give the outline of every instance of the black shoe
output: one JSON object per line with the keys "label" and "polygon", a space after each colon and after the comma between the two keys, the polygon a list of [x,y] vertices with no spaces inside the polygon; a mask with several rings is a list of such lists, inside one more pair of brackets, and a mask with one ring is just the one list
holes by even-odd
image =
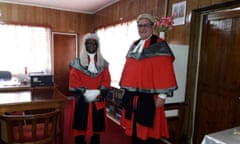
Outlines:
{"label": "black shoe", "polygon": [[91,140],[90,144],[100,144],[100,135],[99,134],[94,134],[91,138]]}
{"label": "black shoe", "polygon": [[86,144],[86,142],[75,142],[75,144]]}
{"label": "black shoe", "polygon": [[75,144],[86,144],[85,137],[86,136],[82,135],[80,136],[76,136],[75,139]]}

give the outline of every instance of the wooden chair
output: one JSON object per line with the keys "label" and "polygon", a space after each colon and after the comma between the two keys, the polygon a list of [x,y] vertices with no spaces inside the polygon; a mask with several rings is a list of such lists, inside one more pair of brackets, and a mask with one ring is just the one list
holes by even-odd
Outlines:
{"label": "wooden chair", "polygon": [[0,115],[1,125],[1,134],[2,134],[1,138],[1,142],[5,144],[52,144],[56,143],[57,131],[59,127],[59,110],[53,109],[55,110],[48,111],[48,112],[32,114],[16,115],[10,114],[12,115],[4,114]]}

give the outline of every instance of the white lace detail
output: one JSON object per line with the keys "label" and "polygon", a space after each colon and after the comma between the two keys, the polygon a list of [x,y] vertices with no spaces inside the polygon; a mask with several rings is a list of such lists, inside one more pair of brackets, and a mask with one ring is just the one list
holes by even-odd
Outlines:
{"label": "white lace detail", "polygon": [[140,41],[137,46],[136,46],[132,52],[135,53],[137,52],[140,53],[142,52],[144,46],[145,40],[140,40]]}
{"label": "white lace detail", "polygon": [[94,58],[96,54],[88,54],[88,55],[90,58],[90,62],[88,66],[88,71],[92,72],[93,73],[97,73],[97,68],[96,70],[95,62]]}

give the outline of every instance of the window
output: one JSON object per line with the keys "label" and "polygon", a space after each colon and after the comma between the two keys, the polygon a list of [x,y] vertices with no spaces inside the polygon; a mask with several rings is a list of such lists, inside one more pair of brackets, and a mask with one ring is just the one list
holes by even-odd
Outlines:
{"label": "window", "polygon": [[125,57],[130,46],[133,42],[134,40],[138,39],[137,25],[136,20],[132,21],[105,28],[99,29],[98,28],[97,33],[100,38],[101,51],[104,57],[110,64],[109,68],[110,70],[112,81],[112,86],[118,87],[118,85],[123,67],[125,62]]}
{"label": "window", "polygon": [[18,25],[0,24],[0,37],[1,41],[0,46],[0,59],[1,63],[0,66],[0,70],[6,70],[10,71],[14,74],[24,73],[24,69],[26,66],[29,72],[51,72],[51,45],[50,47],[51,32],[49,28]]}

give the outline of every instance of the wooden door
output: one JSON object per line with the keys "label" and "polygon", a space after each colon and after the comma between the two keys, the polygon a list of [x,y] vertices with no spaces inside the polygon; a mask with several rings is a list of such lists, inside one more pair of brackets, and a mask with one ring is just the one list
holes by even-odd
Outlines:
{"label": "wooden door", "polygon": [[240,55],[240,12],[223,12],[215,14],[209,14],[205,17],[202,35],[202,40],[200,52],[199,73],[197,91],[196,116],[195,119],[194,144],[200,144],[200,143],[204,136],[206,134],[230,128],[240,125]]}
{"label": "wooden door", "polygon": [[76,34],[62,33],[53,33],[54,61],[54,80],[56,88],[58,88],[64,95],[69,96],[72,94],[68,91],[69,83],[69,63],[76,57],[77,51],[77,36]]}

